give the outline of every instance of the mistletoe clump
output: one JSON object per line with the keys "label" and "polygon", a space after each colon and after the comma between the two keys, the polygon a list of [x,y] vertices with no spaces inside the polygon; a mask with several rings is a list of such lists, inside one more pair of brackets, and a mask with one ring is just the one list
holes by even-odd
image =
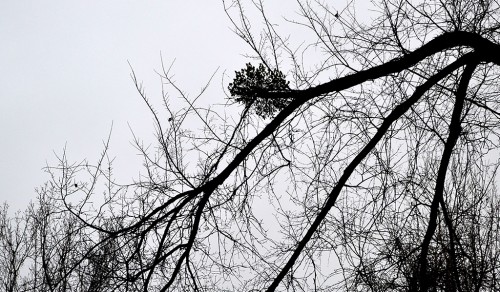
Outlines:
{"label": "mistletoe clump", "polygon": [[273,116],[275,112],[279,111],[288,105],[291,99],[289,98],[266,97],[266,93],[277,91],[285,91],[289,90],[289,82],[287,82],[283,73],[277,69],[270,69],[261,64],[257,68],[248,62],[245,68],[240,71],[236,71],[236,76],[228,88],[232,97],[235,97],[235,101],[245,104],[247,106],[252,106],[256,113],[263,118]]}

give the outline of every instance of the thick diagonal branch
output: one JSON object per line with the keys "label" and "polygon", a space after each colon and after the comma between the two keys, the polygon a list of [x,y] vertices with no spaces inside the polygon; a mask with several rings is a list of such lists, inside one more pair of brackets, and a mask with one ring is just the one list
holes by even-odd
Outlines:
{"label": "thick diagonal branch", "polygon": [[316,97],[333,92],[337,92],[348,89],[359,84],[407,69],[424,59],[441,51],[458,46],[467,46],[472,48],[481,53],[485,61],[490,61],[500,65],[500,56],[496,52],[500,51],[500,46],[478,35],[465,32],[454,32],[452,33],[447,33],[437,37],[417,50],[378,66],[354,73],[305,90],[296,90],[280,92],[272,92],[268,93],[270,98],[290,97],[294,100],[285,108],[258,134],[243,148],[221,172],[211,180],[201,186],[177,195],[168,202],[159,206],[136,222],[122,229],[110,232],[96,225],[90,223],[80,218],[84,224],[95,229],[106,233],[110,233],[114,236],[127,232],[140,226],[151,219],[163,210],[174,201],[184,197],[187,200],[191,200],[201,193],[209,193],[226,180],[229,176],[262,141],[276,130],[286,118],[290,116],[293,112],[308,101]]}
{"label": "thick diagonal branch", "polygon": [[423,95],[427,91],[438,82],[455,70],[476,58],[475,54],[471,53],[461,58],[438,72],[417,88],[411,97],[396,107],[384,120],[377,132],[346,168],[336,185],[329,195],[321,210],[303,238],[298,244],[288,261],[269,287],[266,291],[274,291],[293,265],[302,252],[306,245],[318,228],[330,210],[334,205],[343,187],[355,169],[364,158],[373,150],[376,145],[385,134],[391,125],[410,109]]}

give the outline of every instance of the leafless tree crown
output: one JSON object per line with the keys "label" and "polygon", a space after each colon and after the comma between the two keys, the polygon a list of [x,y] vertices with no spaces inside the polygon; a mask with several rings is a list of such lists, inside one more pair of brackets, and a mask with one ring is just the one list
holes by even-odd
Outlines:
{"label": "leafless tree crown", "polygon": [[162,69],[164,107],[160,112],[146,94],[132,70],[132,78],[154,120],[155,145],[144,145],[138,137],[133,137],[144,166],[136,180],[128,184],[116,183],[106,141],[101,159],[96,163],[71,163],[63,153],[57,165],[46,169],[51,179],[38,190],[38,200],[25,212],[8,217],[6,205],[0,211],[0,291],[500,291],[500,204],[497,191],[500,121],[499,75],[500,53],[500,4],[495,0],[457,0],[423,1],[393,0],[364,1],[341,4],[332,1],[310,0],[284,4],[294,12],[283,16],[263,0],[222,2],[235,34],[248,44],[248,64],[230,69],[223,81],[227,91],[227,104],[201,108],[198,102],[206,87],[193,99],[174,83],[168,67]]}

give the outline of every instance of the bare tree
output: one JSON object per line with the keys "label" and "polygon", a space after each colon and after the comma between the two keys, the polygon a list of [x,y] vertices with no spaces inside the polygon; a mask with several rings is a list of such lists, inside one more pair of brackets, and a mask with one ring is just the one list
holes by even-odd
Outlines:
{"label": "bare tree", "polygon": [[[132,183],[122,185],[114,181],[112,160],[107,157],[108,141],[100,160],[92,165],[87,162],[71,164],[63,155],[58,166],[46,168],[52,178],[40,192],[39,210],[32,215],[33,265],[41,266],[42,274],[36,272],[30,279],[33,290],[72,291],[410,291],[499,291],[498,274],[500,205],[496,188],[500,125],[498,90],[500,9],[498,1],[449,0],[440,1],[378,0],[367,9],[352,1],[334,8],[327,1],[296,1],[295,15],[273,20],[263,1],[224,1],[226,12],[237,36],[249,45],[251,62],[237,72],[228,86],[227,104],[202,107],[197,104],[206,86],[193,99],[173,82],[169,67],[162,70],[164,111],[157,111],[132,70],[133,80],[153,118],[157,140],[154,148],[144,144],[137,136],[134,141],[143,158],[143,173]],[[184,106],[172,105],[171,96],[180,96]],[[2,262],[2,271],[19,271]],[[290,28],[290,35],[283,35],[283,27]],[[359,16],[362,8],[371,13]]]}
{"label": "bare tree", "polygon": [[29,257],[32,247],[30,240],[29,230],[25,221],[25,215],[21,213],[16,213],[12,219],[9,217],[7,204],[3,204],[0,210],[0,283],[2,291],[14,292],[15,291],[22,291],[21,289],[25,284],[26,279],[23,276],[23,272],[22,268]]}

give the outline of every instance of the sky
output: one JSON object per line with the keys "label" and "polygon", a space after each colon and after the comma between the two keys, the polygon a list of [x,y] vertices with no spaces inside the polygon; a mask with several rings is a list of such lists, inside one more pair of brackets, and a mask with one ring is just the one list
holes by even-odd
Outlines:
{"label": "sky", "polygon": [[160,54],[167,65],[175,61],[172,71],[179,86],[192,95],[197,93],[213,73],[217,72],[212,83],[210,93],[201,98],[220,101],[224,99],[223,76],[243,67],[246,60],[242,55],[248,48],[232,31],[221,1],[171,1],[89,0],[59,1],[51,0],[37,1],[17,0],[0,2],[0,134],[0,202],[5,201],[15,210],[23,210],[36,195],[35,189],[49,179],[43,167],[57,164],[56,155],[61,155],[65,147],[69,161],[96,160],[103,149],[103,143],[112,127],[110,155],[115,158],[114,164],[118,178],[127,181],[138,175],[137,152],[132,145],[132,129],[137,136],[151,142],[154,129],[151,116],[137,92],[131,79],[129,63],[144,86],[150,99],[161,100],[161,81],[156,73],[161,67]]}

